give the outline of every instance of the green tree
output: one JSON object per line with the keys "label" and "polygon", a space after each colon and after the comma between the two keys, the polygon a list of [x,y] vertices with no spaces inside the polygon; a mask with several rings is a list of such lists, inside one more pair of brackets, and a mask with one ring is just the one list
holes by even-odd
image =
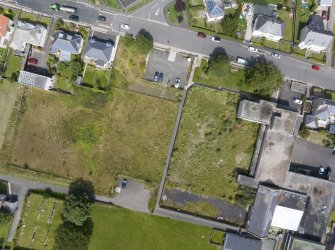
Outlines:
{"label": "green tree", "polygon": [[260,94],[265,96],[269,96],[272,95],[273,91],[279,89],[283,82],[283,76],[280,70],[274,65],[269,63],[265,63],[263,64],[257,63],[256,65],[246,72],[246,84],[250,86],[254,91],[255,94]]}
{"label": "green tree", "polygon": [[147,54],[150,52],[153,47],[153,39],[151,35],[146,31],[145,30],[141,30],[138,35],[137,35],[135,40],[135,44],[139,52],[146,55]]}
{"label": "green tree", "polygon": [[56,231],[55,242],[54,250],[83,250],[88,249],[91,233],[92,235],[93,228],[93,224],[91,220],[87,220],[83,226],[77,226],[71,223],[67,222],[64,223],[59,226]]}
{"label": "green tree", "polygon": [[224,18],[221,23],[222,29],[223,29],[222,33],[228,36],[232,37],[236,37],[236,32],[237,32],[240,21],[241,7],[240,5],[239,7],[236,11],[235,14],[230,14],[224,17]]}
{"label": "green tree", "polygon": [[229,59],[228,55],[224,53],[219,53],[221,54],[216,55],[213,59],[209,60],[207,69],[205,69],[205,72],[213,74],[220,77],[224,75],[224,71],[222,70],[225,64],[229,63]]}
{"label": "green tree", "polygon": [[64,202],[64,208],[63,215],[64,219],[66,222],[70,222],[76,225],[77,226],[82,226],[85,222],[91,215],[91,202],[87,194],[78,195],[74,195],[72,194],[67,196]]}
{"label": "green tree", "polygon": [[81,74],[82,72],[82,65],[81,61],[77,60],[72,60],[70,64],[71,72],[71,80],[75,80],[77,76]]}

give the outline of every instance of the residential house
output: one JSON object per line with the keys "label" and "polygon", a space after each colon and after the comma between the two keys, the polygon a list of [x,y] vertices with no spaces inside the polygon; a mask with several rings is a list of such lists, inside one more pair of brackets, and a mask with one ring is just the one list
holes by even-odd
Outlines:
{"label": "residential house", "polygon": [[225,235],[224,242],[222,249],[223,250],[261,250],[263,245],[262,241],[256,239],[248,238],[241,236],[237,234],[230,233],[226,233]]}
{"label": "residential house", "polygon": [[335,124],[335,102],[330,100],[327,100],[322,98],[318,98],[314,100],[313,101],[312,106],[312,110],[311,114],[309,114],[305,115],[304,119],[304,123],[307,128],[314,129],[330,129],[330,131],[333,131],[333,127],[331,125]]}
{"label": "residential house", "polygon": [[54,80],[53,76],[52,78],[46,76],[40,75],[26,71],[20,71],[18,82],[23,85],[35,87],[45,90],[49,90],[53,85]]}
{"label": "residential house", "polygon": [[208,22],[211,22],[218,21],[224,18],[224,5],[222,1],[220,0],[204,0],[204,3],[206,7],[206,17]]}
{"label": "residential house", "polygon": [[47,36],[47,29],[43,26],[39,24],[32,24],[27,22],[19,21],[16,29],[11,43],[10,46],[13,50],[24,51],[27,43],[28,44],[29,44],[40,47],[44,47]]}
{"label": "residential house", "polygon": [[325,250],[326,248],[325,246],[317,242],[315,242],[301,238],[295,236],[289,235],[287,235],[284,245],[283,249],[286,250],[306,249],[321,250]]}
{"label": "residential house", "polygon": [[299,45],[298,45],[300,49],[306,49],[312,52],[319,53],[326,51],[332,43],[333,39],[333,35],[332,32],[324,30],[324,26],[323,22],[322,17],[317,15],[314,15],[309,18],[308,25],[303,28],[300,32],[300,41]]}
{"label": "residential house", "polygon": [[71,56],[72,54],[77,55],[81,53],[82,48],[84,40],[83,40],[82,36],[78,34],[74,34],[72,35],[59,30],[54,35],[54,39],[50,49],[50,53],[57,55],[59,59],[59,61],[71,61]]}
{"label": "residential house", "polygon": [[114,49],[114,44],[109,41],[99,40],[95,38],[92,38],[87,42],[84,54],[84,61],[93,63],[99,68],[105,69],[111,66],[112,57],[112,53]]}
{"label": "residential house", "polygon": [[251,36],[258,37],[263,37],[270,41],[279,42],[283,37],[285,27],[285,23],[280,21],[277,19],[272,17],[264,16],[261,15],[256,18],[253,31]]}
{"label": "residential house", "polygon": [[6,48],[8,45],[12,35],[14,31],[14,22],[7,17],[3,15],[0,15],[0,48]]}
{"label": "residential house", "polygon": [[258,16],[262,16],[275,17],[276,15],[276,14],[274,6],[270,5],[265,5],[255,4],[253,7],[253,13],[255,20]]}
{"label": "residential house", "polygon": [[308,201],[308,197],[307,195],[263,185],[259,185],[254,203],[252,208],[250,217],[247,223],[247,231],[254,236],[261,238],[266,238],[268,235],[271,227],[289,230],[293,231],[297,231],[303,216]]}

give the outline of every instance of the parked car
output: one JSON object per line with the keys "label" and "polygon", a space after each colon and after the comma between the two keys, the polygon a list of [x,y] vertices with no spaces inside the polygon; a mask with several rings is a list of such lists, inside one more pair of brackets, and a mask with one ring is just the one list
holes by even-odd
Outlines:
{"label": "parked car", "polygon": [[162,82],[163,80],[163,76],[165,75],[161,72],[160,74],[159,72],[158,81],[158,82]]}
{"label": "parked car", "polygon": [[180,78],[176,78],[175,82],[175,86],[174,84],[175,88],[179,88],[180,86],[180,81],[181,83]]}
{"label": "parked car", "polygon": [[101,15],[99,15],[98,18],[99,21],[106,21],[106,17]]}
{"label": "parked car", "polygon": [[70,20],[78,22],[79,20],[79,16],[75,15],[70,15],[69,18]]}
{"label": "parked car", "polygon": [[121,185],[122,189],[126,188],[128,180],[127,182],[127,179],[123,179],[122,182],[122,187]]}
{"label": "parked car", "polygon": [[127,24],[121,24],[121,28],[127,30],[131,29],[129,28],[131,27]]}
{"label": "parked car", "polygon": [[258,49],[251,46],[248,48],[248,51],[255,53],[258,52]]}
{"label": "parked car", "polygon": [[271,55],[271,56],[279,59],[280,57],[281,56],[277,53],[276,52],[272,52]]}
{"label": "parked car", "polygon": [[28,61],[28,63],[36,65],[38,64],[38,60],[35,58],[29,58]]}
{"label": "parked car", "polygon": [[302,104],[302,100],[301,100],[297,98],[293,98],[293,102],[300,105]]}
{"label": "parked car", "polygon": [[314,70],[319,70],[320,69],[318,65],[313,65],[312,68]]}
{"label": "parked car", "polygon": [[153,81],[154,80],[156,83],[158,81],[159,73],[157,70],[154,75]]}
{"label": "parked car", "polygon": [[325,168],[324,167],[320,167],[319,170],[319,175],[324,175],[325,173]]}
{"label": "parked car", "polygon": [[216,42],[220,42],[221,41],[220,37],[214,36],[213,38],[212,36],[212,41]]}
{"label": "parked car", "polygon": [[202,32],[198,32],[197,35],[198,37],[205,38],[206,36],[206,34]]}

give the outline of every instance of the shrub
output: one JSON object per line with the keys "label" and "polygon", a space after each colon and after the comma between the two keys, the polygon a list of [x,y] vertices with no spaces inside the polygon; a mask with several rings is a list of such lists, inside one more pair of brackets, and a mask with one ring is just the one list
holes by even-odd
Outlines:
{"label": "shrub", "polygon": [[186,7],[185,2],[181,0],[177,0],[175,5],[175,9],[178,13],[179,12],[185,11]]}

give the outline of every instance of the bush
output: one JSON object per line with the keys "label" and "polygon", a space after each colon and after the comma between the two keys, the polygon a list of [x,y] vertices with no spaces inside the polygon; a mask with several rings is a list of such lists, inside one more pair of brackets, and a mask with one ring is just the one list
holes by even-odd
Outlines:
{"label": "bush", "polygon": [[67,222],[73,223],[77,226],[82,226],[85,222],[91,215],[91,203],[87,194],[78,195],[74,195],[70,194],[72,195],[67,196],[64,202],[64,209],[63,213],[64,219]]}
{"label": "bush", "polygon": [[177,12],[181,12],[185,11],[186,7],[185,2],[181,0],[177,0],[175,5],[175,9]]}
{"label": "bush", "polygon": [[178,23],[182,23],[183,21],[183,16],[178,16],[177,19]]}

